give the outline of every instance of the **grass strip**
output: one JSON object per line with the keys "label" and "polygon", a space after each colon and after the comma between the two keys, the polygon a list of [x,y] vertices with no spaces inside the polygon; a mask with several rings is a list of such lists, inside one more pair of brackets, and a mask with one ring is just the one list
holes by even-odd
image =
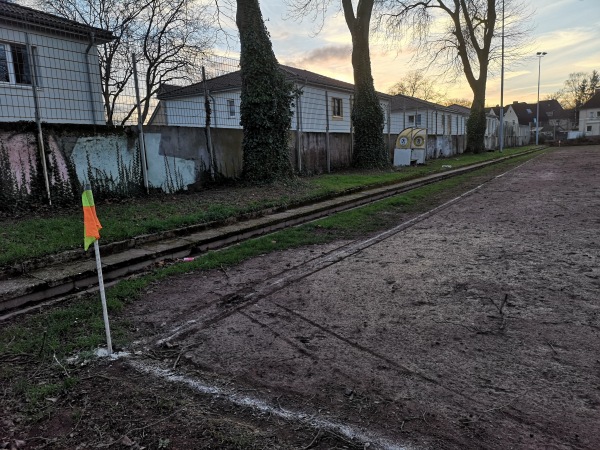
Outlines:
{"label": "grass strip", "polygon": [[[141,277],[122,281],[107,291],[108,307],[113,319],[112,329],[114,346],[121,347],[126,344],[129,324],[119,314],[127,304],[140,298],[148,286],[170,277],[192,272],[230,267],[254,257],[272,252],[331,242],[342,239],[352,239],[387,228],[398,223],[398,217],[407,213],[417,213],[430,209],[435,203],[436,196],[456,190],[473,178],[507,169],[534,157],[533,154],[521,157],[423,187],[364,206],[340,213],[306,224],[249,240],[224,249],[207,252],[191,262],[179,263],[157,269]],[[97,295],[91,295],[32,316],[16,324],[1,327],[0,336],[0,379],[9,380],[14,375],[9,366],[1,362],[21,357],[50,362],[55,355],[60,359],[74,352],[90,351],[104,344],[105,339],[100,302]]]}
{"label": "grass strip", "polygon": [[[317,200],[321,198],[342,193],[349,190],[366,188],[404,181],[447,170],[444,166],[461,167],[528,151],[530,147],[507,149],[504,153],[491,152],[474,155],[468,154],[428,161],[426,165],[379,172],[347,172],[321,175],[297,180],[282,186],[278,189],[264,190],[257,188],[248,189],[240,188],[233,189],[237,198],[229,200],[225,198],[215,202],[208,194],[205,201],[201,195],[190,195],[184,194],[138,199],[123,203],[104,203],[97,205],[98,214],[103,226],[101,243],[108,243],[127,239],[146,234],[166,231],[191,225],[222,221],[275,207],[286,207],[291,204]],[[0,267],[23,262],[35,258],[70,250],[82,248],[82,207],[78,204],[69,209],[62,210],[50,217],[44,216],[36,217],[34,211],[30,216],[17,219],[0,221]],[[253,198],[248,192],[258,193],[261,198]]]}

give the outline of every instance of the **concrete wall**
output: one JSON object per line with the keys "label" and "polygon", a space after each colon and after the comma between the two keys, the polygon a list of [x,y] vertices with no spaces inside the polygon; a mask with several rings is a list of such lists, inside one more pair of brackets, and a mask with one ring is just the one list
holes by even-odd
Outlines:
{"label": "concrete wall", "polygon": [[[51,182],[74,181],[69,177],[76,177],[79,183],[86,184],[92,178],[111,180],[116,184],[123,181],[120,177],[124,172],[141,174],[141,162],[137,134],[134,128],[46,126],[44,130],[44,139]],[[205,182],[209,172],[209,155],[205,130],[198,127],[147,126],[144,129],[149,185],[167,192],[194,187]],[[20,187],[22,183],[30,184],[37,174],[31,172],[37,170],[38,149],[34,127],[9,129],[14,125],[5,124],[0,134],[0,144],[6,150],[11,169]],[[290,131],[289,155],[293,167],[303,173],[315,174],[327,172],[327,137],[326,133],[308,132],[301,133],[299,142],[296,131]],[[241,176],[243,161],[242,148],[243,132],[238,129],[219,128],[210,130],[218,172],[226,177],[232,178]],[[350,167],[352,156],[352,134],[331,132],[329,136],[330,166],[333,171]],[[427,157],[431,159],[461,153],[464,149],[464,136],[428,136]],[[385,141],[391,157],[397,134],[385,135]]]}

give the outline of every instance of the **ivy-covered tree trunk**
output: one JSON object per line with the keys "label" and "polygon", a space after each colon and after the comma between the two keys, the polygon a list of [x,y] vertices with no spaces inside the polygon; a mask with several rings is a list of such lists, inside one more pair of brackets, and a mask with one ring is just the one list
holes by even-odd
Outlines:
{"label": "ivy-covered tree trunk", "polygon": [[383,134],[384,120],[384,114],[374,88],[371,66],[369,44],[369,31],[373,0],[359,0],[356,16],[353,9],[351,0],[343,0],[344,16],[352,37],[352,60],[354,75],[355,93],[354,102],[351,114],[354,128],[354,140],[353,165],[362,168],[381,168],[390,165],[390,156],[385,146]]}
{"label": "ivy-covered tree trunk", "polygon": [[480,78],[477,88],[473,88],[474,98],[471,108],[470,115],[467,122],[467,152],[478,153],[485,152],[485,136],[486,124],[485,101],[485,78],[482,82]]}
{"label": "ivy-covered tree trunk", "polygon": [[273,52],[269,34],[264,24],[258,0],[237,0],[237,10],[236,21],[239,31],[241,46],[241,74],[242,80],[241,103],[241,124],[243,128],[243,178],[253,183],[271,182],[279,179],[292,177],[293,173],[289,157],[289,130],[291,126],[292,85],[286,81]]}

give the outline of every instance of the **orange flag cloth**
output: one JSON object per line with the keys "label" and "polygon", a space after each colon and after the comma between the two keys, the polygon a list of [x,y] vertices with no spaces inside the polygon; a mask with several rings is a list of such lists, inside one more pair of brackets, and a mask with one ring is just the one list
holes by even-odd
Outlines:
{"label": "orange flag cloth", "polygon": [[84,249],[87,251],[90,245],[100,238],[99,231],[102,227],[97,217],[95,207],[92,191],[90,187],[86,185],[86,189],[82,195],[82,201],[84,217]]}

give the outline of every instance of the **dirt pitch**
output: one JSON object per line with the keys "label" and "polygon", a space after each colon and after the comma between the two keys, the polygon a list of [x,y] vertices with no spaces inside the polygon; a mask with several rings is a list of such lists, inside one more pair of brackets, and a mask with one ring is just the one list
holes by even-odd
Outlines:
{"label": "dirt pitch", "polygon": [[[28,432],[27,443],[49,448],[318,448],[503,449],[508,448],[597,449],[600,439],[600,147],[557,148],[476,189],[472,193],[397,230],[359,241],[266,255],[231,269],[177,277],[152,287],[127,313],[138,335],[133,356],[109,363],[83,377],[78,397],[64,402],[63,414]],[[105,407],[114,415],[112,421],[103,416],[101,398],[96,394],[93,416],[82,398],[99,387],[107,390]],[[19,426],[7,420],[0,427],[7,433]],[[143,419],[152,410],[153,420]],[[96,419],[103,423],[93,430]]]}

